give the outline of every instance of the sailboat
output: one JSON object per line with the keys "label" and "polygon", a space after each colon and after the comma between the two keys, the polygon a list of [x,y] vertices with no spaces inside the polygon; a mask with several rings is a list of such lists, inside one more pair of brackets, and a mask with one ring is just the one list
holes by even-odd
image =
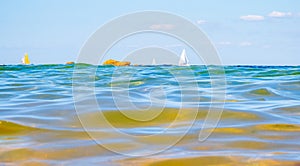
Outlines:
{"label": "sailboat", "polygon": [[24,57],[22,59],[22,64],[30,64],[30,59],[29,61],[28,53],[25,53]]}
{"label": "sailboat", "polygon": [[152,63],[152,65],[157,65],[156,62],[155,58],[153,58]]}
{"label": "sailboat", "polygon": [[186,51],[184,48],[183,50],[180,57],[178,65],[181,66],[189,66],[189,60],[188,60],[186,55]]}

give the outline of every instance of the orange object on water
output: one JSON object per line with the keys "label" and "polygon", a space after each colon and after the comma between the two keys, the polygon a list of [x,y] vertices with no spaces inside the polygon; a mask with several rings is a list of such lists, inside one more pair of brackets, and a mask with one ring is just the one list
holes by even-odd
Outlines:
{"label": "orange object on water", "polygon": [[111,59],[108,60],[103,63],[103,65],[107,65],[120,66],[128,66],[132,63],[130,62],[123,61],[125,62],[123,62]]}

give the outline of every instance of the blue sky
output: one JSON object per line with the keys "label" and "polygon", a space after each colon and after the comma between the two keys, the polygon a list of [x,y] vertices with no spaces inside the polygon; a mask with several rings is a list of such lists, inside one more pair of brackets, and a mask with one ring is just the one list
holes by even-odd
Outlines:
{"label": "blue sky", "polygon": [[[294,0],[277,1],[275,0],[254,0],[250,1],[240,0],[221,1],[217,0],[202,1],[192,0],[188,1],[178,0],[159,0],[143,1],[139,0],[117,1],[80,1],[68,0],[64,1],[54,0],[49,0],[37,1],[29,0],[23,1],[19,0],[0,0],[0,64],[18,64],[24,53],[28,52],[32,62],[36,64],[47,63],[64,63],[68,61],[75,61],[80,50],[84,43],[89,37],[93,33],[102,25],[116,17],[129,13],[146,10],[154,10],[170,12],[185,17],[199,26],[207,35],[218,50],[220,58],[224,64],[252,64],[285,65],[300,65],[300,1]],[[140,42],[135,42],[135,40],[129,40],[120,46],[115,48],[116,58],[133,47],[141,47]],[[162,42],[161,48],[167,45],[173,45],[172,50],[179,53],[182,48],[179,44],[176,49],[176,43],[170,39],[170,43]]]}

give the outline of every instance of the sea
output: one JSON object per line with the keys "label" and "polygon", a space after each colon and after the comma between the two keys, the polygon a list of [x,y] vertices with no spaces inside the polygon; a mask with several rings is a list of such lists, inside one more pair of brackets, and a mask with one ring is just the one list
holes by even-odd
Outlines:
{"label": "sea", "polygon": [[207,66],[203,65],[181,66],[158,65],[154,66],[133,66],[121,67],[81,64],[62,65],[52,64],[45,65],[0,65],[0,165],[114,165],[118,166],[127,165],[159,166],[164,165],[194,165],[300,165],[300,66]]}

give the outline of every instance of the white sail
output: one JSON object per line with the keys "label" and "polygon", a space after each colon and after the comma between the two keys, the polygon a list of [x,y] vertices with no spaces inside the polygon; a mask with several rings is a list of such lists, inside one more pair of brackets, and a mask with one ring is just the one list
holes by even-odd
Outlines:
{"label": "white sail", "polygon": [[155,57],[154,59],[153,57],[152,64],[152,65],[156,65]]}
{"label": "white sail", "polygon": [[178,65],[181,66],[189,66],[189,60],[187,58],[185,49],[183,49],[183,50],[180,57]]}
{"label": "white sail", "polygon": [[24,56],[21,60],[22,64],[25,64],[25,59]]}

